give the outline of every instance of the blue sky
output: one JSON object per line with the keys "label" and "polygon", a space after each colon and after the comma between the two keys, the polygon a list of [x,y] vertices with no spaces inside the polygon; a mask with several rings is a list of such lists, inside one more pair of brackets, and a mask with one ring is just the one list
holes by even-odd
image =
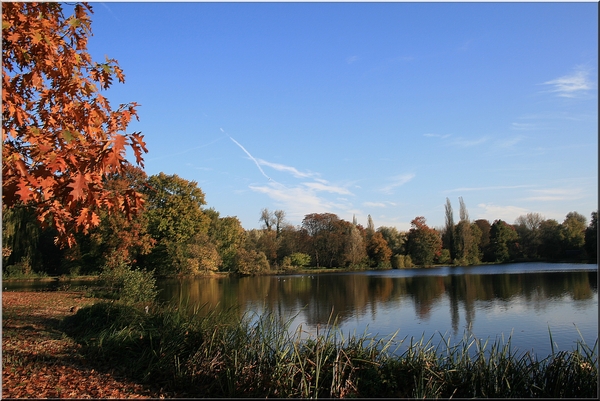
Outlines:
{"label": "blue sky", "polygon": [[89,49],[94,59],[116,58],[126,74],[126,84],[115,84],[106,94],[112,105],[138,101],[140,121],[130,124],[130,131],[142,131],[149,149],[145,164],[148,175],[163,172],[196,181],[206,195],[207,207],[213,207],[223,216],[237,216],[245,229],[258,228],[261,209],[284,210],[290,223],[299,226],[305,214],[328,212],[366,225],[369,213],[377,226],[392,226],[408,231],[412,219],[423,215],[431,227],[443,227],[446,197],[451,201],[458,221],[459,197],[463,197],[471,219],[502,219],[510,223],[524,213],[535,212],[562,222],[567,213],[574,210],[588,217],[598,206],[598,3],[104,3],[92,3],[94,11]]}

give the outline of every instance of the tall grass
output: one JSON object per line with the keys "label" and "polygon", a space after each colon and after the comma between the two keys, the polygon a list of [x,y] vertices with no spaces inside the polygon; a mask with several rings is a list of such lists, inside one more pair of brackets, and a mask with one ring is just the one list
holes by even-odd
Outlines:
{"label": "tall grass", "polygon": [[313,334],[304,333],[301,325],[294,330],[290,327],[293,319],[282,321],[272,313],[260,316],[240,315],[236,309],[216,312],[187,307],[185,303],[175,306],[153,306],[147,313],[143,308],[118,302],[95,304],[64,320],[63,330],[83,345],[84,352],[96,363],[120,370],[134,379],[176,389],[193,397],[282,397],[291,398],[396,397],[424,398],[443,397],[597,397],[598,371],[597,339],[592,348],[581,339],[574,350],[557,352],[541,360],[529,353],[517,353],[512,347],[510,338],[482,341],[467,333],[457,345],[441,334],[439,341],[409,338],[397,339],[396,334],[379,340],[365,333],[344,335],[338,328],[332,314],[327,325]]}

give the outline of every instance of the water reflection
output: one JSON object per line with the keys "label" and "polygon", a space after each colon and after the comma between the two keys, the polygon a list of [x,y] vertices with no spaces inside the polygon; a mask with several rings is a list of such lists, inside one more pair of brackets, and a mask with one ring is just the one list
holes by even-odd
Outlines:
{"label": "water reflection", "polygon": [[[420,320],[428,320],[432,310],[447,298],[453,334],[459,331],[460,311],[464,310],[465,325],[473,324],[477,308],[486,310],[485,301],[498,301],[509,302],[518,298],[531,305],[536,310],[542,310],[565,297],[572,300],[591,300],[597,292],[597,271],[591,271],[546,273],[427,276],[394,277],[363,274],[323,274],[317,275],[204,278],[190,280],[166,281],[162,283],[161,299],[179,302],[185,300],[197,305],[206,305],[207,309],[239,307],[241,312],[260,309],[290,314],[302,308],[306,323],[310,325],[327,324],[333,311],[340,324],[368,314],[377,316],[377,309],[390,306],[401,307],[409,303],[413,305],[416,318]],[[477,301],[484,301],[478,306]]]}
{"label": "water reflection", "polygon": [[400,329],[401,334],[418,337],[439,332],[462,338],[467,328],[479,337],[494,337],[501,333],[508,335],[514,330],[522,337],[520,344],[522,349],[540,348],[539,343],[545,343],[544,352],[549,349],[548,326],[552,329],[553,339],[570,347],[579,337],[578,328],[592,345],[597,336],[597,272],[592,265],[584,269],[576,265],[576,271],[562,271],[538,265],[539,271],[511,274],[505,272],[474,274],[477,270],[463,270],[462,274],[457,274],[458,269],[448,269],[421,271],[397,271],[278,276],[203,278],[179,281],[174,280],[161,283],[163,300],[179,301],[189,299],[189,303],[215,308],[237,308],[240,314],[252,312],[259,314],[273,312],[285,320],[295,316],[294,321],[313,333],[317,327],[325,325],[335,316],[341,329],[361,333],[366,330],[385,336]]}

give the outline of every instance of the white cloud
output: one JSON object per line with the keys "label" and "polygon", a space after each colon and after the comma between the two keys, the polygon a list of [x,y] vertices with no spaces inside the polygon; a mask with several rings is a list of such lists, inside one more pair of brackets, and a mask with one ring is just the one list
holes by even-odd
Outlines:
{"label": "white cloud", "polygon": [[320,182],[310,182],[301,184],[311,189],[318,191],[324,191],[333,193],[344,194],[351,194],[351,192],[346,188],[332,185],[328,185]]}
{"label": "white cloud", "polygon": [[411,173],[407,174],[404,174],[393,177],[390,179],[391,183],[385,187],[381,188],[381,192],[387,193],[391,193],[395,188],[403,185],[407,183],[412,180],[415,176],[415,174]]}
{"label": "white cloud", "polygon": [[351,56],[346,59],[347,64],[351,64],[358,60],[359,58],[358,56],[354,55],[355,56]]}
{"label": "white cloud", "polygon": [[338,213],[345,212],[352,207],[346,198],[329,199],[321,194],[321,192],[333,193],[347,195],[353,195],[347,188],[331,185],[327,185],[321,182],[306,182],[290,186],[272,181],[265,185],[251,185],[249,188],[254,191],[265,194],[277,203],[284,209],[291,220],[301,221],[306,214],[313,213],[321,213],[325,212]]}
{"label": "white cloud", "polygon": [[511,224],[516,220],[519,216],[524,215],[530,211],[527,209],[515,206],[500,206],[498,205],[481,203],[477,205],[478,210],[475,211],[475,216],[478,216],[473,220],[480,219],[486,219],[491,223],[496,220],[500,219]]}
{"label": "white cloud", "polygon": [[523,200],[529,201],[554,201],[573,200],[580,199],[584,197],[583,192],[581,188],[553,188],[551,189],[546,189],[532,190],[535,196],[528,197]]}
{"label": "white cloud", "polygon": [[384,208],[386,207],[386,203],[382,202],[365,202],[364,201],[363,206],[368,207]]}
{"label": "white cloud", "polygon": [[580,93],[592,89],[592,84],[589,78],[589,71],[582,68],[577,68],[572,74],[563,76],[556,79],[544,82],[542,85],[549,85],[553,87],[552,92],[557,93],[558,96],[571,98],[575,97]]}
{"label": "white cloud", "polygon": [[309,173],[301,172],[294,167],[288,166],[282,164],[274,163],[269,162],[262,159],[257,159],[258,163],[261,165],[267,166],[279,171],[291,173],[294,177],[299,178],[306,178],[314,176],[314,173]]}
{"label": "white cloud", "polygon": [[427,134],[423,134],[423,136],[427,137],[431,137],[444,139],[449,137],[452,135],[448,134],[440,135],[442,134],[425,133]]}
{"label": "white cloud", "polygon": [[512,189],[525,188],[529,188],[533,186],[531,185],[516,185],[512,186],[497,186],[475,187],[463,187],[444,191],[444,193],[461,192],[481,191],[498,190]]}

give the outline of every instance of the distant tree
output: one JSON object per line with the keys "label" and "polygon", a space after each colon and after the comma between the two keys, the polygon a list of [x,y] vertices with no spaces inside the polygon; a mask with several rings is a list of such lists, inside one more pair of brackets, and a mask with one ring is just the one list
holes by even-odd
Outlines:
{"label": "distant tree", "polygon": [[220,217],[218,212],[211,208],[203,211],[210,219],[210,226],[208,232],[210,240],[214,245],[222,261],[221,269],[224,271],[235,271],[235,263],[237,251],[244,246],[245,235],[245,231],[237,217]]}
{"label": "distant tree", "polygon": [[377,230],[383,237],[386,241],[389,247],[393,254],[405,254],[405,245],[407,233],[398,231],[397,227],[392,227],[381,226]]}
{"label": "distant tree", "polygon": [[467,209],[462,197],[459,197],[459,203],[460,207],[459,216],[461,221],[469,221],[469,217]]}
{"label": "distant tree", "polygon": [[280,234],[282,229],[285,225],[286,224],[285,219],[285,211],[281,210],[276,210],[273,214],[275,221],[276,231],[278,238]]}
{"label": "distant tree", "polygon": [[333,267],[343,263],[347,237],[349,233],[348,228],[344,221],[341,221],[337,215],[330,213],[314,213],[305,216],[302,223],[302,227],[306,232],[309,238],[309,253],[317,267],[324,265],[329,267]]}
{"label": "distant tree", "polygon": [[408,255],[411,257],[412,263],[423,266],[429,266],[433,265],[434,261],[441,256],[441,247],[442,249],[441,237],[437,231],[427,226],[425,218],[421,216],[415,218],[411,223],[411,228],[408,235],[407,246]]}
{"label": "distant tree", "polygon": [[376,267],[390,267],[390,257],[392,256],[392,252],[388,246],[387,242],[383,236],[380,232],[375,232],[370,238],[367,243],[367,253],[371,261],[371,266]]}
{"label": "distant tree", "polygon": [[581,251],[585,243],[586,217],[577,212],[571,212],[567,214],[565,219],[562,224],[562,236],[565,249],[569,251]]}
{"label": "distant tree", "polygon": [[370,214],[369,213],[368,218],[366,230],[367,237],[368,237],[372,236],[375,232],[375,226],[372,218]]}
{"label": "distant tree", "polygon": [[552,260],[559,259],[564,253],[564,244],[562,239],[561,226],[555,219],[548,219],[540,223],[539,232],[540,230],[540,245],[538,249],[539,255],[542,259]]}
{"label": "distant tree", "polygon": [[480,262],[479,248],[478,244],[481,233],[474,233],[473,230],[478,230],[478,226],[474,226],[470,223],[468,212],[462,197],[460,197],[460,221],[454,228],[454,233],[453,238],[455,253],[455,263],[461,265],[469,265],[476,264]]}
{"label": "distant tree", "polygon": [[523,255],[526,259],[535,259],[539,257],[539,248],[541,244],[540,229],[542,223],[545,219],[540,213],[528,213],[525,215],[519,216],[515,221],[515,228],[519,236],[519,241]]}
{"label": "distant tree", "polygon": [[518,235],[514,227],[501,220],[497,220],[491,225],[490,236],[491,249],[495,262],[507,262],[514,259],[516,252],[516,242],[518,239]]}
{"label": "distant tree", "polygon": [[275,224],[276,222],[275,216],[274,216],[273,212],[271,212],[266,208],[265,208],[261,210],[260,220],[263,224],[266,230],[270,231]]}
{"label": "distant tree", "polygon": [[348,228],[348,234],[346,242],[346,246],[344,259],[347,264],[352,267],[358,267],[364,262],[367,257],[365,241],[365,237],[361,231],[362,227],[351,223]]}
{"label": "distant tree", "polygon": [[598,211],[591,212],[591,220],[589,225],[586,229],[585,236],[585,248],[588,258],[588,262],[593,263],[597,263],[598,259],[597,255],[598,235]]}
{"label": "distant tree", "polygon": [[443,247],[449,251],[450,255],[450,263],[455,257],[454,230],[455,227],[452,206],[450,200],[446,197],[445,212],[445,225],[443,235],[442,237],[443,241]]}
{"label": "distant tree", "polygon": [[493,262],[494,260],[491,252],[490,245],[490,237],[491,225],[488,220],[484,219],[478,219],[473,223],[479,228],[480,232],[480,237],[478,245],[479,247],[479,253],[483,262]]}
{"label": "distant tree", "polygon": [[108,58],[102,63],[94,62],[87,50],[87,41],[91,34],[90,5],[83,3],[74,5],[74,15],[65,18],[63,7],[67,4],[53,3],[4,2],[2,7],[2,202],[7,208],[26,207],[32,210],[43,228],[50,226],[55,228],[57,243],[63,246],[74,246],[76,232],[86,232],[100,224],[99,209],[133,215],[141,208],[142,196],[133,189],[117,195],[104,187],[106,174],[119,173],[130,163],[125,159],[127,147],[133,150],[137,164],[143,166],[142,153],[147,151],[141,134],[137,133],[127,134],[126,130],[132,118],[137,118],[136,103],[124,104],[114,111],[99,90],[109,88],[115,78],[124,83],[124,75],[116,61]]}

